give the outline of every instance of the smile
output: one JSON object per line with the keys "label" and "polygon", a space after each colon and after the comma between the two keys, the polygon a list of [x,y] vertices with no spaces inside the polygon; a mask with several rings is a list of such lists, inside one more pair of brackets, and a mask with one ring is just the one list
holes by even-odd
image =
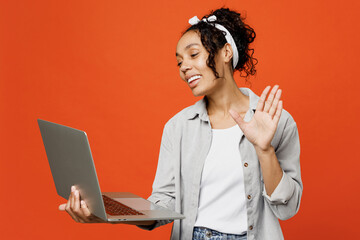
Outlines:
{"label": "smile", "polygon": [[192,76],[192,77],[188,79],[188,82],[189,84],[194,81],[202,77],[199,75],[194,75],[196,76]]}

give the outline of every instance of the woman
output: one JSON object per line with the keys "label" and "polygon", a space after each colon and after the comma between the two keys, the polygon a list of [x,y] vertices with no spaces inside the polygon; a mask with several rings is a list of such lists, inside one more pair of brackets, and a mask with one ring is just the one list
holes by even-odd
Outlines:
{"label": "woman", "polygon": [[[253,51],[248,47],[255,37],[255,31],[245,23],[237,12],[222,8],[212,12],[200,21],[195,17],[188,22],[192,25],[183,34],[177,45],[176,55],[181,77],[189,86],[194,96],[205,96],[200,101],[178,113],[166,123],[163,134],[157,171],[153,186],[153,191],[148,200],[186,215],[186,219],[174,222],[172,234],[172,239],[284,239],[278,219],[285,220],[295,215],[299,209],[302,192],[299,157],[300,153],[299,139],[296,124],[290,114],[282,109],[281,91],[277,85],[272,88],[266,87],[260,98],[247,88],[238,88],[233,77],[234,71],[238,70],[246,76],[255,74]],[[97,222],[101,220],[91,215],[84,202],[79,202],[79,192],[74,188],[67,204],[59,207],[66,210],[77,222]],[[156,221],[139,227],[151,230],[170,221]],[[144,224],[138,222],[132,224]]]}

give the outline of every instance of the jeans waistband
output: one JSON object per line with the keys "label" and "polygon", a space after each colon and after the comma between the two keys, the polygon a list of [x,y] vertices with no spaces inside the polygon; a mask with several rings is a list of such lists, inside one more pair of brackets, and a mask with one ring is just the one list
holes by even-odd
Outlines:
{"label": "jeans waistband", "polygon": [[220,239],[218,240],[226,239],[241,240],[245,240],[247,239],[247,235],[246,231],[244,234],[232,234],[220,232],[215,230],[203,227],[194,227],[193,236],[193,240],[208,239]]}

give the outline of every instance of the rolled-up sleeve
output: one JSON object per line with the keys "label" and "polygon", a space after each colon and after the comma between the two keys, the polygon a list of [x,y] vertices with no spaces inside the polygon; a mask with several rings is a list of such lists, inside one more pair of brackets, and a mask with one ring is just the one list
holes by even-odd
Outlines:
{"label": "rolled-up sleeve", "polygon": [[[157,169],[155,178],[153,184],[153,190],[151,195],[148,200],[163,207],[167,208],[171,210],[175,210],[175,188],[174,173],[173,152],[173,144],[171,140],[171,124],[169,121],[165,126],[163,132],[161,143],[159,156]],[[163,220],[159,221],[156,221],[155,224],[149,226],[139,225],[137,226],[143,229],[150,230],[155,228],[172,222],[172,220]]]}
{"label": "rolled-up sleeve", "polygon": [[286,123],[279,144],[275,150],[277,158],[283,171],[283,175],[281,180],[278,185],[270,196],[268,196],[264,186],[263,194],[264,198],[277,218],[284,220],[288,219],[295,215],[299,210],[303,187],[301,178],[300,165],[300,147],[299,136],[296,124],[291,117]]}

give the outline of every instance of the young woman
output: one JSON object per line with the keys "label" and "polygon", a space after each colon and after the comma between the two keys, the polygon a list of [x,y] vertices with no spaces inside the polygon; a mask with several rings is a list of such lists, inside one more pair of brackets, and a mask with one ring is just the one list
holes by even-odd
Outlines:
{"label": "young woman", "polygon": [[[299,138],[296,123],[288,112],[282,109],[281,91],[277,85],[271,89],[268,85],[259,98],[248,88],[238,88],[233,77],[234,71],[238,70],[246,76],[255,74],[255,60],[252,56],[253,51],[249,47],[255,37],[255,31],[245,23],[239,13],[227,9],[221,8],[205,16],[200,20],[194,17],[188,22],[192,25],[184,32],[177,45],[176,54],[181,79],[188,85],[194,96],[204,96],[201,100],[181,111],[168,121],[164,128],[157,170],[150,201],[184,214],[186,219],[174,221],[171,239],[258,239],[262,240],[273,239],[284,239],[278,219],[285,220],[295,215],[299,209],[303,186],[301,181],[299,156],[300,152]],[[102,221],[90,214],[85,202],[79,200],[79,193],[74,187],[68,202],[59,208],[65,210],[78,222],[97,222]],[[149,222],[139,227],[150,230],[170,222],[168,221]],[[135,221],[131,224],[143,224]]]}

